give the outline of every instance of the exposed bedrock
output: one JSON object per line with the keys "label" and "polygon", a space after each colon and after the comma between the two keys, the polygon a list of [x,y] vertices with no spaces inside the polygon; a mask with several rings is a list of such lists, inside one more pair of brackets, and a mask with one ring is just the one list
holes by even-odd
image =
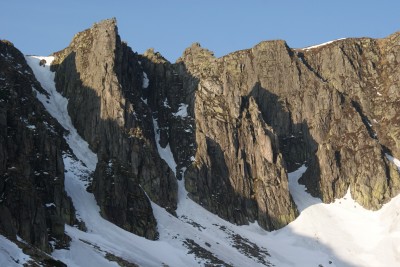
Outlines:
{"label": "exposed bedrock", "polygon": [[[177,178],[185,177],[185,185],[191,198],[209,210],[234,223],[243,224],[257,220],[265,229],[272,230],[285,226],[299,213],[289,193],[287,173],[305,164],[309,167],[301,180],[312,194],[327,202],[343,196],[349,188],[357,202],[369,209],[376,209],[399,193],[400,179],[396,167],[387,159],[387,155],[399,156],[397,110],[399,82],[399,35],[395,34],[385,39],[347,39],[310,49],[292,49],[283,41],[262,42],[251,49],[235,52],[217,59],[210,51],[193,43],[173,65],[151,48],[141,56],[133,52],[118,36],[115,20],[106,20],[75,36],[69,47],[55,54],[56,59],[53,68],[57,72],[56,79],[57,87],[69,100],[69,112],[75,126],[101,159],[94,176],[93,190],[105,217],[128,230],[152,238],[157,237],[150,203],[144,196],[144,192],[155,202],[173,213],[177,205]],[[171,169],[159,155],[157,147],[171,149],[177,166]],[[108,171],[109,165],[120,167]],[[141,210],[131,215],[132,210]]]}
{"label": "exposed bedrock", "polygon": [[76,223],[75,212],[71,201],[64,190],[64,166],[62,153],[69,150],[63,138],[64,131],[60,124],[51,117],[36,97],[37,93],[46,94],[39,83],[35,78],[23,55],[10,42],[2,40],[0,44],[0,233],[15,241],[18,236],[28,243],[46,252],[51,252],[50,241],[54,241],[59,245],[68,243],[68,239],[64,234],[65,223],[72,224]]}
{"label": "exposed bedrock", "polygon": [[[69,99],[68,110],[73,123],[82,137],[86,139],[92,149],[97,153],[100,160],[93,178],[93,191],[101,208],[103,216],[120,226],[135,233],[152,239],[156,238],[156,225],[149,200],[144,195],[143,189],[153,201],[172,212],[176,209],[177,185],[173,172],[163,160],[159,157],[155,142],[151,109],[143,98],[142,91],[144,74],[138,60],[138,56],[121,40],[117,33],[116,20],[110,19],[95,25],[91,28],[77,34],[67,48],[54,54],[55,58],[53,68],[56,72],[56,87]],[[111,171],[120,185],[109,189],[111,176],[104,172],[104,166],[113,161],[117,162],[111,166],[120,165],[120,168]],[[131,209],[134,198],[134,211],[140,208],[141,212],[133,213]]]}

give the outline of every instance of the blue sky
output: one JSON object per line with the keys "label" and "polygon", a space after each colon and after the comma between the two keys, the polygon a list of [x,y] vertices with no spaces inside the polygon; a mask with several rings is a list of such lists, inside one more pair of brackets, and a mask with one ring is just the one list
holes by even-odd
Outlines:
{"label": "blue sky", "polygon": [[9,40],[25,54],[47,55],[68,45],[74,34],[89,27],[94,23],[106,18],[117,17],[120,36],[135,50],[140,53],[151,47],[158,51],[171,61],[175,61],[192,42],[200,42],[202,46],[211,50],[219,57],[234,51],[251,47],[263,40],[284,39],[292,47],[303,47],[345,37],[371,37],[380,38],[400,30],[400,1],[396,0],[383,1],[369,0],[303,1],[249,0],[245,1],[209,0],[196,1],[192,0],[129,0],[111,1],[97,0],[65,1],[43,0],[6,0],[1,2],[0,23],[0,38]]}

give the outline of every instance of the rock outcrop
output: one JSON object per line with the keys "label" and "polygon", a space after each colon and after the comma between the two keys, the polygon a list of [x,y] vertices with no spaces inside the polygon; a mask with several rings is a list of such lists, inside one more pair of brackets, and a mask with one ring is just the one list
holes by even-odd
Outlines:
{"label": "rock outcrop", "polygon": [[[152,113],[143,96],[143,81],[145,77],[137,56],[120,38],[117,32],[116,21],[112,19],[96,24],[91,28],[77,34],[67,48],[54,54],[55,58],[53,68],[56,72],[56,86],[69,100],[68,110],[74,124],[81,136],[87,140],[90,146],[97,154],[102,163],[98,164],[93,181],[93,191],[101,208],[103,216],[120,226],[135,233],[154,240],[157,236],[156,224],[150,203],[143,195],[145,190],[151,200],[172,212],[176,209],[177,185],[173,172],[163,160],[158,155],[153,126]],[[123,165],[124,173],[123,177],[130,181],[121,181],[122,177],[115,178],[122,183],[110,190],[110,176],[105,174],[103,166],[112,161],[117,162],[112,166]]]}
{"label": "rock outcrop", "polygon": [[16,240],[18,236],[30,244],[46,252],[51,251],[50,241],[61,242],[69,242],[64,233],[64,224],[75,224],[75,213],[70,199],[64,190],[64,165],[62,157],[62,153],[69,150],[63,138],[64,130],[45,110],[42,104],[35,97],[36,91],[46,94],[35,78],[24,57],[10,42],[0,40],[0,233],[6,236],[12,240]]}
{"label": "rock outcrop", "polygon": [[[168,62],[159,54],[149,49],[141,58],[142,65],[150,80],[147,92],[149,103],[157,118],[160,131],[160,143],[163,147],[169,143],[177,164],[177,178],[185,172],[185,184],[191,198],[206,208],[224,218],[238,224],[244,224],[256,220],[267,229],[275,229],[285,225],[296,217],[297,210],[289,194],[287,178],[277,137],[260,115],[256,101],[250,96],[246,97],[242,106],[236,102],[237,98],[241,98],[240,91],[231,92],[235,99],[228,99],[222,92],[222,85],[216,81],[213,85],[213,79],[218,79],[221,71],[218,65],[212,63],[216,61],[209,51],[201,48],[197,43],[186,51],[183,60],[174,65]],[[231,109],[237,109],[237,115],[230,116]],[[203,84],[202,78],[207,79]]]}
{"label": "rock outcrop", "polygon": [[179,63],[184,65],[187,70],[198,82],[194,94],[193,109],[195,121],[195,131],[196,149],[195,160],[188,168],[186,172],[186,187],[193,199],[222,217],[238,224],[243,224],[256,220],[264,227],[270,230],[280,228],[294,219],[298,213],[289,193],[287,176],[284,162],[279,149],[279,141],[274,129],[267,122],[262,113],[259,94],[262,89],[255,75],[247,74],[243,68],[246,63],[246,52],[239,52],[217,60],[211,52],[202,48],[199,44],[195,44],[186,50]]}
{"label": "rock outcrop", "polygon": [[131,174],[129,167],[114,159],[107,162],[101,161],[99,162],[94,175],[95,179],[95,195],[101,204],[104,215],[107,219],[117,224],[127,230],[142,236],[152,239],[156,239],[158,234],[156,230],[157,223],[152,213],[150,202],[146,194],[139,185],[138,178]]}
{"label": "rock outcrop", "polygon": [[[317,193],[325,202],[333,201],[334,198],[343,196],[349,185],[353,198],[363,206],[370,209],[377,209],[400,192],[400,178],[396,167],[388,160],[387,155],[400,156],[398,147],[399,137],[399,124],[397,120],[398,106],[398,95],[400,70],[398,66],[400,53],[399,46],[400,36],[398,33],[384,39],[378,40],[366,38],[339,40],[324,46],[296,51],[304,63],[308,66],[311,71],[340,96],[340,101],[328,109],[334,111],[335,116],[326,116],[325,121],[329,123],[329,127],[320,130],[322,138],[317,139],[319,144],[317,153],[310,170],[320,170],[320,175],[306,175],[302,181],[307,185],[311,192]],[[338,107],[343,108],[338,114]]]}
{"label": "rock outcrop", "polygon": [[193,109],[194,105],[194,94],[198,83],[196,78],[189,74],[183,64],[172,64],[152,49],[148,49],[143,55],[139,55],[142,67],[150,81],[147,88],[142,92],[147,99],[153,113],[153,117],[157,120],[158,129],[160,137],[160,145],[163,149],[169,144],[177,165],[176,170],[176,176],[180,180],[185,169],[192,162],[196,149],[194,130],[195,125]]}

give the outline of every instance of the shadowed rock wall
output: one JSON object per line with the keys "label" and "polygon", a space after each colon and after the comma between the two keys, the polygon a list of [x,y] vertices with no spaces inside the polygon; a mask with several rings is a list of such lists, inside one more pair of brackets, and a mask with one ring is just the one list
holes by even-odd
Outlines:
{"label": "shadowed rock wall", "polygon": [[51,252],[49,241],[56,241],[59,245],[69,243],[64,233],[64,225],[76,223],[75,212],[70,199],[66,194],[64,188],[64,168],[62,153],[69,150],[63,138],[64,130],[45,110],[44,106],[35,98],[36,90],[43,94],[47,94],[35,78],[24,57],[10,42],[0,40],[0,232],[12,240],[16,240],[17,235],[27,242],[46,252]]}

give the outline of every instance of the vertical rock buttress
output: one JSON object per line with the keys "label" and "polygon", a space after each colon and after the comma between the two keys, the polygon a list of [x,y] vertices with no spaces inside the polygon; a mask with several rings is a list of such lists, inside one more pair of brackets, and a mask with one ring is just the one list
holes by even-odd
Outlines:
{"label": "vertical rock buttress", "polygon": [[79,133],[88,141],[92,150],[98,154],[99,160],[93,179],[93,190],[104,217],[128,230],[151,239],[157,238],[156,223],[147,194],[150,199],[171,212],[176,209],[177,185],[173,172],[163,160],[159,157],[155,143],[151,109],[143,99],[142,92],[143,71],[137,56],[120,38],[117,32],[116,21],[112,19],[103,21],[89,29],[79,33],[74,37],[68,48],[56,53],[53,68],[56,72],[56,86],[69,100],[68,110],[72,120]]}

